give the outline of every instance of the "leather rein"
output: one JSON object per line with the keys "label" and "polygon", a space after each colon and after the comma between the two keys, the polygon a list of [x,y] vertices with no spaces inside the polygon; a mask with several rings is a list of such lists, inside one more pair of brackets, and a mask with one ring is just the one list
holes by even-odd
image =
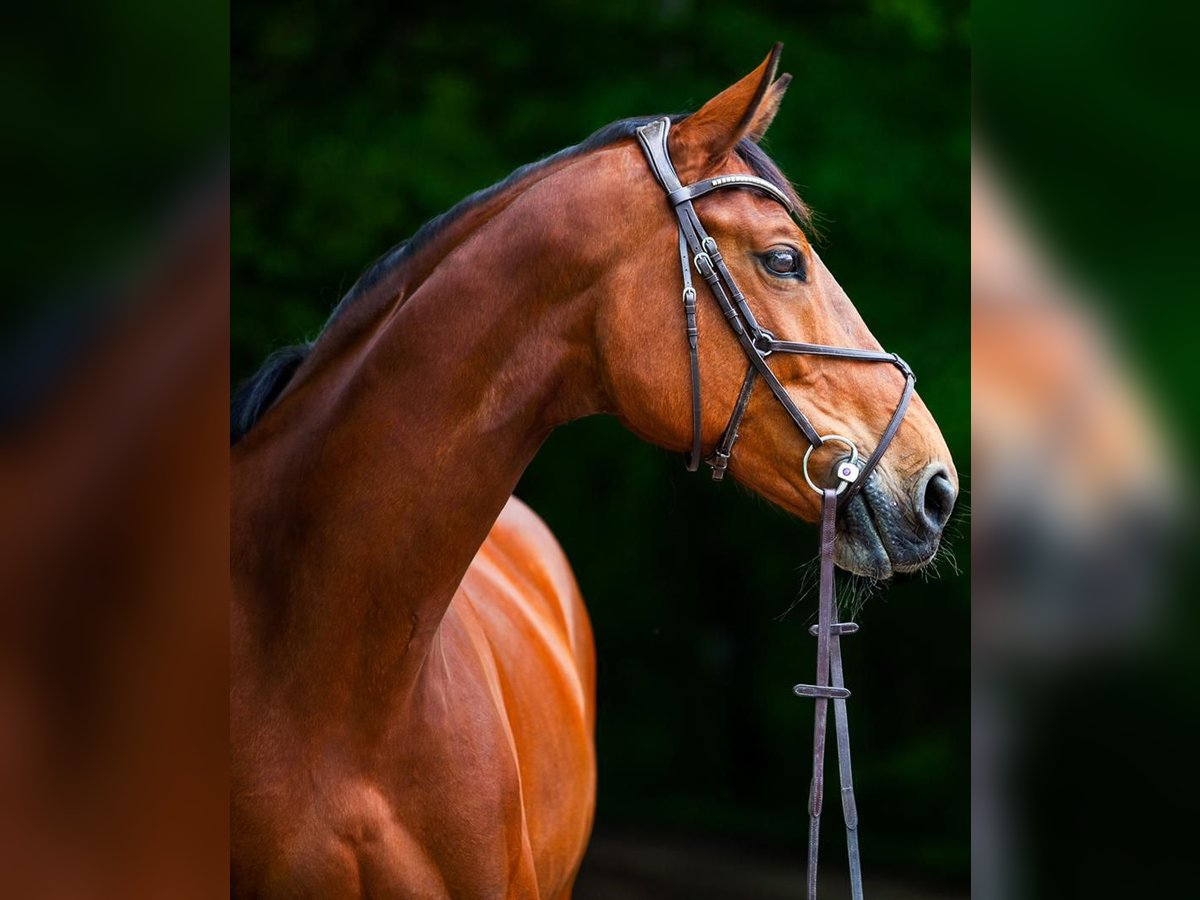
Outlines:
{"label": "leather rein", "polygon": [[[914,391],[915,377],[911,369],[896,353],[780,340],[759,324],[726,265],[715,240],[704,229],[692,201],[715,190],[738,188],[755,190],[775,200],[794,215],[793,203],[783,191],[761,177],[739,174],[724,175],[682,185],[670,157],[668,142],[671,120],[663,118],[639,127],[636,134],[654,175],[666,193],[667,200],[678,221],[678,246],[682,275],[682,292],[690,366],[693,443],[686,462],[689,471],[698,471],[702,455],[702,400],[693,265],[707,285],[748,359],[748,369],[729,420],[712,453],[705,460],[715,480],[723,480],[756,380],[762,379],[809,444],[803,463],[803,474],[810,487],[822,497],[819,604],[817,623],[808,630],[817,638],[817,669],[815,683],[795,685],[794,694],[815,699],[813,766],[809,800],[808,899],[816,899],[820,816],[823,803],[825,745],[828,702],[833,700],[840,783],[853,899],[863,897],[846,703],[850,693],[844,685],[840,638],[859,630],[855,622],[835,622],[833,575],[837,513],[865,484],[898,431]],[[852,439],[836,434],[820,435],[769,367],[768,357],[775,352],[893,364],[904,374],[905,384],[896,407],[874,450],[864,463]],[[835,464],[836,487],[818,487],[807,470],[812,451],[828,442],[844,445],[850,453]]]}

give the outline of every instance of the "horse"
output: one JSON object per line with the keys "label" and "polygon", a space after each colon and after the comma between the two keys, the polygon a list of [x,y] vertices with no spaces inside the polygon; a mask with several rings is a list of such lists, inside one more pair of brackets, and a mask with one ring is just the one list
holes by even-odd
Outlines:
{"label": "horse", "polygon": [[[569,898],[589,838],[595,803],[595,658],[588,615],[565,554],[536,514],[511,495],[519,478],[552,428],[587,415],[612,414],[636,435],[668,451],[692,446],[688,348],[681,314],[676,223],[635,139],[646,118],[622,120],[464,200],[370,267],[336,308],[317,341],[275,353],[237,395],[231,413],[231,888],[237,897]],[[753,174],[788,196],[800,222],[772,199],[750,190],[721,191],[696,199],[696,208],[767,329],[834,346],[880,347],[805,235],[801,198],[758,145],[780,105],[791,76],[776,77],[778,46],[762,64],[689,115],[672,119],[669,152],[682,179]],[[953,462],[930,411],[915,395],[888,454],[838,520],[837,562],[844,569],[878,577],[919,569],[934,557],[958,487]],[[852,360],[790,356],[772,361],[775,376],[818,427],[871,447],[887,423],[906,380],[893,366],[864,366]],[[820,500],[801,477],[807,445],[768,391],[749,397],[729,475],[793,515],[816,521]],[[742,382],[746,357],[715,303],[698,303],[699,363],[706,399],[698,433],[705,448],[716,446]],[[814,455],[812,471],[829,473],[837,461],[831,445]]]}

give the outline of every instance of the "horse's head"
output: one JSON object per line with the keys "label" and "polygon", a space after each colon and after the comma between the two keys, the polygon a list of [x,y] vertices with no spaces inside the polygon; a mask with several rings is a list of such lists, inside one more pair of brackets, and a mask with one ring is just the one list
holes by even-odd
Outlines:
{"label": "horse's head", "polygon": [[[595,173],[605,166],[626,185],[612,214],[626,258],[602,280],[598,321],[599,355],[611,406],[632,430],[656,444],[681,451],[692,445],[689,360],[685,332],[676,221],[637,144],[625,142],[594,158]],[[695,200],[696,213],[712,237],[759,323],[779,339],[844,348],[880,349],[846,294],[811,246],[803,230],[780,202],[751,189],[716,190]],[[878,577],[918,569],[933,560],[957,494],[957,476],[943,437],[925,405],[914,396],[894,440],[871,476],[840,514],[837,563],[852,572]],[[759,68],[671,127],[668,151],[683,184],[727,174],[767,174],[803,209],[787,184],[756,146],[777,110],[791,76],[774,79],[777,49]],[[849,437],[866,457],[876,447],[899,401],[906,379],[894,364],[774,352],[768,362],[790,398],[821,434]],[[809,444],[789,414],[759,379],[742,421],[728,468],[734,477],[771,501],[811,521],[818,517],[820,497],[805,481],[803,461]],[[701,431],[704,453],[710,453],[722,436],[747,370],[747,355],[702,279],[695,276],[703,414]],[[834,485],[833,468],[846,455],[843,446],[830,441],[814,453],[808,469],[815,482]]]}

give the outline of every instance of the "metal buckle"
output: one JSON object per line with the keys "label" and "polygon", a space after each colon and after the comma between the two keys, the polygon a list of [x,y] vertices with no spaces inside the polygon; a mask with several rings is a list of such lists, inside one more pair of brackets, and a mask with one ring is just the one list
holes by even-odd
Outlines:
{"label": "metal buckle", "polygon": [[723,481],[724,476],[727,469],[731,457],[731,453],[724,453],[718,446],[713,452],[711,456],[705,460],[712,470],[712,479],[715,481]]}
{"label": "metal buckle", "polygon": [[710,256],[705,251],[699,251],[694,258],[694,264],[697,270],[703,277],[708,278],[712,276],[715,270]]}
{"label": "metal buckle", "polygon": [[[861,468],[858,463],[859,453],[855,444],[848,438],[834,434],[819,436],[823,443],[832,441],[843,445],[849,448],[851,453],[849,460],[844,460],[838,464],[836,474],[840,482],[836,490],[837,495],[841,495],[849,485],[856,480],[861,472]],[[803,459],[803,475],[810,488],[819,495],[823,495],[823,490],[816,485],[810,475],[808,468],[810,458],[816,446],[811,444]]]}

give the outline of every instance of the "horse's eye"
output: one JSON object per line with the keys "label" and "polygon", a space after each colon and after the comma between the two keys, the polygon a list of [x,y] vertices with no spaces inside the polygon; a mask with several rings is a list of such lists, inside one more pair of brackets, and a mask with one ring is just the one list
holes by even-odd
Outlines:
{"label": "horse's eye", "polygon": [[789,247],[774,247],[765,253],[762,258],[765,266],[771,274],[783,277],[804,277],[803,267],[801,255],[795,250]]}

